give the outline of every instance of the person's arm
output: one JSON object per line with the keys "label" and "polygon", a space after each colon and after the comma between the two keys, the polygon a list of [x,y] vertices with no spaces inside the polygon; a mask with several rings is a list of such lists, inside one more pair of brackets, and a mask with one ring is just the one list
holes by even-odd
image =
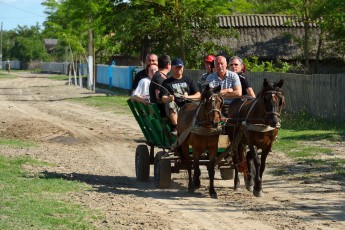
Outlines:
{"label": "person's arm", "polygon": [[190,95],[185,95],[184,98],[187,99],[199,100],[201,97],[201,93],[199,92],[194,93],[196,94]]}
{"label": "person's arm", "polygon": [[223,97],[226,99],[230,98],[234,98],[242,96],[242,89],[241,85],[237,85],[232,88],[228,89],[224,89],[219,92],[223,95]]}
{"label": "person's arm", "polygon": [[252,97],[255,98],[256,98],[256,96],[254,92],[252,87],[249,87],[245,90],[247,91],[247,95]]}
{"label": "person's arm", "polygon": [[162,81],[161,85],[162,85],[159,95],[162,101],[162,103],[168,103],[174,101],[175,99],[174,95],[170,92],[168,84],[166,82],[167,78],[166,80],[163,81]]}
{"label": "person's arm", "polygon": [[174,95],[168,95],[170,96],[163,95],[165,96],[161,96],[163,97],[161,98],[163,103],[168,103],[174,101],[175,99]]}
{"label": "person's arm", "polygon": [[132,98],[134,100],[141,103],[148,104],[149,102],[150,101],[138,95],[133,95]]}

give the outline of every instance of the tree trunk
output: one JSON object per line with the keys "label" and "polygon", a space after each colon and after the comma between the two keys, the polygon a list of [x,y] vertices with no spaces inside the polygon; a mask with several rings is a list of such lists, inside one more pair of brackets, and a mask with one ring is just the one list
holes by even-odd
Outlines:
{"label": "tree trunk", "polygon": [[309,19],[310,21],[309,12],[309,0],[305,0],[305,10],[304,27],[304,48],[305,66],[305,74],[309,73],[310,69],[309,44],[310,40],[309,31],[310,33],[309,24]]}

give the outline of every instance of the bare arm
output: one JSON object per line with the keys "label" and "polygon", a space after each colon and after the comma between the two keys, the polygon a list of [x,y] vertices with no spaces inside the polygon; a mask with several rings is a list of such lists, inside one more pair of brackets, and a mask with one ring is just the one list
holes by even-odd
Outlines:
{"label": "bare arm", "polygon": [[166,103],[174,101],[175,98],[174,95],[170,95],[168,96],[162,96],[162,98],[161,98],[163,103]]}
{"label": "bare arm", "polygon": [[234,98],[242,96],[242,88],[239,84],[239,86],[235,86],[234,88],[228,89],[224,89],[219,92],[223,95],[223,96],[225,99],[230,98]]}
{"label": "bare arm", "polygon": [[198,100],[201,98],[201,94],[202,93],[198,92],[192,95],[185,95],[185,99],[189,99]]}
{"label": "bare arm", "polygon": [[255,98],[256,98],[256,96],[254,92],[252,87],[249,87],[245,90],[247,91],[247,95],[252,97]]}
{"label": "bare arm", "polygon": [[139,102],[146,104],[150,103],[149,102],[149,101],[142,97],[138,95],[133,95],[131,99],[136,101]]}

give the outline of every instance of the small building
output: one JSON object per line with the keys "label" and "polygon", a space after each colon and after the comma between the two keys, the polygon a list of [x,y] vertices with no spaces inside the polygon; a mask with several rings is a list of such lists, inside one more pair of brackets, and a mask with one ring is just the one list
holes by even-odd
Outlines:
{"label": "small building", "polygon": [[48,53],[52,53],[57,45],[58,43],[58,39],[54,39],[50,38],[48,39],[44,39],[44,43],[45,49],[46,49]]}

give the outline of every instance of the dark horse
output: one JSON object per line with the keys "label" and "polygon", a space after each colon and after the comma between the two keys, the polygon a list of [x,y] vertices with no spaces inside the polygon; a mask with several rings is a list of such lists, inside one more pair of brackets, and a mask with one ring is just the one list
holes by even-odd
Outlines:
{"label": "dark horse", "polygon": [[[280,125],[280,115],[285,102],[284,94],[281,89],[284,80],[281,80],[277,83],[268,82],[266,78],[263,83],[263,88],[257,95],[256,99],[249,100],[243,99],[236,99],[230,106],[228,113],[227,131],[230,141],[234,146],[235,152],[232,153],[232,159],[235,166],[234,190],[238,190],[240,183],[238,172],[243,172],[247,190],[252,191],[255,196],[259,197],[263,195],[262,188],[262,178],[265,167],[266,159],[277,136]],[[249,150],[246,156],[246,147],[248,144]],[[258,152],[261,148],[261,162]]]}
{"label": "dark horse", "polygon": [[[189,178],[188,189],[190,192],[200,187],[200,178],[201,172],[199,167],[201,154],[202,155],[207,149],[209,162],[208,166],[208,171],[210,182],[209,194],[213,198],[218,198],[214,188],[214,177],[215,173],[214,164],[215,158],[217,153],[219,136],[221,131],[221,128],[219,123],[221,119],[221,108],[223,105],[223,99],[219,92],[221,88],[219,87],[213,90],[208,86],[207,86],[201,95],[201,100],[199,105],[195,103],[188,103],[181,108],[178,114],[178,123],[177,127],[178,135],[178,144],[181,148],[188,173]],[[191,161],[191,157],[189,151],[189,146],[192,146],[193,158],[193,162]],[[192,178],[192,163],[194,170],[193,180]]]}

